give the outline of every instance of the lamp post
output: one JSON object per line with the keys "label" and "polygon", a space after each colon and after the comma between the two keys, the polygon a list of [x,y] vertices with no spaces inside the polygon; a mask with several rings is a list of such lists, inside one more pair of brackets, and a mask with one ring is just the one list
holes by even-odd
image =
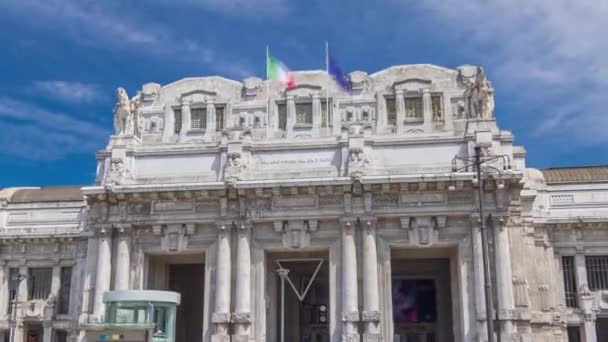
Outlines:
{"label": "lamp post", "polygon": [[22,281],[28,277],[20,273],[10,279],[17,282],[16,286],[14,286],[13,292],[11,296],[11,321],[9,325],[10,328],[9,339],[10,342],[14,342],[16,320],[17,316],[16,311],[16,303],[18,298],[19,290]]}
{"label": "lamp post", "polygon": [[[475,155],[468,157],[463,157],[455,156],[452,162],[452,173],[464,171],[469,172],[472,166],[476,173],[478,196],[478,212],[480,224],[483,266],[484,287],[486,310],[486,322],[488,338],[488,342],[494,342],[494,321],[495,317],[494,306],[494,293],[492,287],[491,278],[490,259],[488,241],[488,233],[485,221],[483,199],[483,189],[482,168],[484,172],[494,172],[499,175],[503,172],[511,169],[510,157],[507,155],[482,156],[480,146],[474,146]],[[503,171],[488,164],[502,160]],[[463,167],[458,167],[457,161],[463,162]],[[498,187],[504,186],[501,182]]]}

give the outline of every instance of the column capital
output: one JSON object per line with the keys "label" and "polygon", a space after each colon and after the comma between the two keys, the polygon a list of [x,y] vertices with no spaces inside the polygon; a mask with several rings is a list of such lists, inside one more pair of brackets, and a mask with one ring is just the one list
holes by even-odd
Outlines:
{"label": "column capital", "polygon": [[221,324],[230,323],[231,319],[231,314],[227,312],[214,312],[211,317],[212,323],[219,324]]}
{"label": "column capital", "polygon": [[360,320],[360,315],[359,311],[343,311],[342,314],[342,321],[345,322],[359,322]]}
{"label": "column capital", "polygon": [[233,227],[234,223],[230,221],[226,221],[220,222],[222,221],[218,222],[217,223],[218,233],[220,237],[224,237],[230,233]]}
{"label": "column capital", "polygon": [[181,106],[188,106],[193,102],[190,99],[186,98],[182,98],[180,101]]}
{"label": "column capital", "polygon": [[251,313],[249,312],[235,312],[231,314],[231,321],[234,323],[239,323],[243,324],[244,323],[248,324],[252,323],[251,317]]}
{"label": "column capital", "polygon": [[402,89],[396,89],[395,91],[395,95],[400,96],[404,95],[404,90]]}
{"label": "column capital", "polygon": [[360,220],[365,232],[369,234],[371,233],[375,233],[377,229],[377,218],[375,217],[361,217]]}
{"label": "column capital", "polygon": [[423,95],[426,94],[430,94],[430,92],[431,92],[429,88],[422,88],[421,90]]}
{"label": "column capital", "polygon": [[361,312],[361,320],[364,322],[379,322],[381,318],[380,311],[376,310],[368,311],[366,311],[365,310]]}
{"label": "column capital", "polygon": [[357,219],[354,217],[344,217],[340,219],[340,225],[344,233],[348,234],[352,234],[357,223]]}

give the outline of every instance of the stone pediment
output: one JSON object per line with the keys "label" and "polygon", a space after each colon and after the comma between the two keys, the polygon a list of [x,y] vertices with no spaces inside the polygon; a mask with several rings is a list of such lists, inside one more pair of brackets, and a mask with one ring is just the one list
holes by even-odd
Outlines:
{"label": "stone pediment", "polygon": [[393,88],[396,90],[413,91],[418,91],[423,88],[428,88],[433,82],[430,80],[418,78],[409,78],[404,80],[398,81],[393,84]]}
{"label": "stone pediment", "polygon": [[194,90],[181,94],[179,98],[178,102],[199,103],[204,103],[210,100],[214,100],[218,93],[204,90]]}

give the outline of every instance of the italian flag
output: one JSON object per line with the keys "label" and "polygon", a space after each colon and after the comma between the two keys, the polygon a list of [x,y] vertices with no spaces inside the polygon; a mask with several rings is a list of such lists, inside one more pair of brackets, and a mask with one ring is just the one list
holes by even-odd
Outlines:
{"label": "italian flag", "polygon": [[290,72],[286,65],[279,60],[267,53],[267,79],[272,80],[277,80],[283,83],[286,83],[288,88],[292,88],[295,87],[295,81],[293,73]]}

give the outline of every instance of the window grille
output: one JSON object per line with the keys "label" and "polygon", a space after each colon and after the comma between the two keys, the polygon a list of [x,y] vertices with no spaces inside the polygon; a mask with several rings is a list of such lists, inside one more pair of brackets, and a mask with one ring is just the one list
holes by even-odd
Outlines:
{"label": "window grille", "polygon": [[191,128],[193,129],[197,129],[206,128],[206,122],[207,117],[206,108],[192,108],[191,111]]}
{"label": "window grille", "polygon": [[580,329],[580,327],[574,326],[569,326],[571,327],[567,327],[567,330],[568,342],[581,342]]}
{"label": "window grille", "polygon": [[312,103],[297,103],[296,106],[296,123],[299,124],[312,124]]}
{"label": "window grille", "polygon": [[9,271],[9,297],[8,314],[12,314],[13,305],[13,301],[17,299],[17,294],[20,281],[19,278],[19,269],[17,268],[10,268]]}
{"label": "window grille", "polygon": [[442,105],[441,96],[439,95],[433,95],[431,98],[432,115],[433,121],[437,122],[438,121],[442,121],[443,119]]}
{"label": "window grille", "polygon": [[61,267],[61,277],[60,282],[61,286],[58,299],[59,301],[58,313],[62,314],[66,314],[69,312],[70,298],[71,283],[72,271],[72,267]]}
{"label": "window grille", "polygon": [[597,290],[604,290],[608,289],[608,256],[585,256],[586,265],[588,282],[590,290],[594,291]]}
{"label": "window grille", "polygon": [[224,128],[224,107],[216,106],[215,113],[216,111],[215,121],[216,119],[216,131],[222,131]]}
{"label": "window grille", "polygon": [[278,109],[279,127],[279,128],[283,130],[286,130],[287,112],[285,103],[280,103],[277,105]]}
{"label": "window grille", "polygon": [[175,134],[179,134],[181,132],[182,122],[182,113],[181,109],[179,109],[175,108],[174,110],[173,108],[174,114],[174,132]]}
{"label": "window grille", "polygon": [[51,285],[52,275],[52,268],[30,268],[28,276],[28,300],[39,299],[46,299],[49,297]]}
{"label": "window grille", "polygon": [[405,98],[405,115],[406,119],[413,120],[423,120],[423,106],[421,97],[413,97],[411,98]]}
{"label": "window grille", "polygon": [[388,125],[396,126],[397,125],[396,120],[397,122],[396,107],[395,98],[387,98],[386,101],[387,117],[387,121]]}
{"label": "window grille", "polygon": [[578,306],[577,302],[576,283],[575,275],[574,258],[573,256],[562,256],[562,266],[564,283],[565,301],[567,307],[576,307]]}

